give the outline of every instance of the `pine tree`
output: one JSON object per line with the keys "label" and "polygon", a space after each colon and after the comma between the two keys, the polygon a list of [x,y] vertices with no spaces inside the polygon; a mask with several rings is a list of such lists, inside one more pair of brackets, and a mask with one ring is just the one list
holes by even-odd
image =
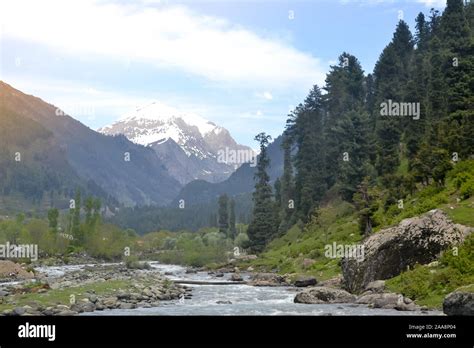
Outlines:
{"label": "pine tree", "polygon": [[396,102],[404,102],[407,96],[406,87],[411,77],[410,73],[411,69],[414,41],[407,24],[402,20],[398,24],[392,40],[382,53],[374,69],[375,85],[375,99],[373,115],[376,119],[376,149],[377,153],[376,168],[380,176],[393,173],[399,165],[400,161],[400,149],[399,145],[404,128],[409,119],[402,120],[402,117],[382,116],[380,112],[382,103],[392,100]]}
{"label": "pine tree", "polygon": [[288,230],[294,222],[293,216],[295,211],[294,200],[294,185],[293,168],[291,152],[291,143],[288,136],[285,135],[282,145],[284,155],[283,174],[280,180],[280,197],[275,199],[279,204],[279,211],[278,218],[279,222],[278,233],[282,234]]}
{"label": "pine tree", "polygon": [[227,237],[229,233],[229,221],[228,200],[228,196],[225,194],[221,195],[220,196],[218,202],[219,209],[218,212],[218,220],[219,232],[225,234]]}
{"label": "pine tree", "polygon": [[84,240],[81,225],[81,193],[79,189],[76,190],[75,199],[75,208],[73,209],[72,222],[72,232],[74,239],[78,245],[82,245],[82,244]]}
{"label": "pine tree", "polygon": [[237,236],[236,225],[235,203],[234,199],[230,199],[229,208],[229,233],[231,238],[233,239]]}
{"label": "pine tree", "polygon": [[49,226],[50,230],[56,233],[58,228],[58,223],[59,213],[58,209],[54,208],[48,210],[48,216]]}
{"label": "pine tree", "polygon": [[272,239],[275,234],[276,229],[276,225],[272,195],[272,188],[269,183],[270,179],[267,173],[270,162],[267,152],[267,147],[271,137],[264,133],[260,133],[254,139],[260,143],[260,153],[258,158],[257,171],[255,175],[256,183],[253,195],[254,207],[252,220],[249,225],[248,229],[249,245],[252,252],[262,252],[268,242]]}
{"label": "pine tree", "polygon": [[314,86],[305,100],[304,105],[299,105],[291,115],[287,123],[287,127],[286,132],[291,142],[295,144],[297,152],[294,158],[294,164],[296,172],[295,183],[295,203],[297,207],[297,217],[307,222],[311,214],[325,194],[326,190],[326,164],[325,166],[323,123],[324,114],[321,91],[318,86]]}

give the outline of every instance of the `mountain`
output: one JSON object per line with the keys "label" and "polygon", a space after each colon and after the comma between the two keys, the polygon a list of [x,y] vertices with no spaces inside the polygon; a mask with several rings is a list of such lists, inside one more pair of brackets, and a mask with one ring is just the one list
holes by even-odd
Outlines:
{"label": "mountain", "polygon": [[[42,139],[44,144],[41,153],[31,155],[37,163],[29,162],[35,168],[37,175],[46,176],[47,170],[58,176],[64,176],[70,179],[69,188],[71,184],[86,183],[114,198],[119,202],[127,206],[151,204],[165,205],[175,197],[182,185],[171,177],[163,163],[152,149],[134,143],[121,136],[106,136],[91,129],[42,100],[30,95],[26,95],[0,80],[0,96],[1,106],[0,129],[4,129],[8,126],[14,139],[20,133],[31,134],[22,141],[24,147],[31,148]],[[16,151],[17,146],[13,141],[2,143],[1,152],[10,158]],[[55,166],[49,166],[47,162],[41,161],[41,157],[49,157],[48,161],[59,163]],[[5,172],[12,172],[12,169],[1,166]],[[6,165],[10,167],[15,164],[10,161]],[[43,186],[44,191],[49,187]],[[30,128],[37,131],[29,131]],[[30,179],[27,175],[25,180]]]}
{"label": "mountain", "polygon": [[[99,129],[98,131],[107,135],[115,135],[122,134],[133,142],[153,149],[164,164],[171,175],[183,185],[197,179],[204,180],[213,183],[225,180],[242,164],[255,155],[251,148],[237,144],[230,134],[226,129],[206,120],[195,114],[186,114],[158,102],[154,102],[136,110],[112,124]],[[240,154],[240,158],[224,156],[229,153]]]}
{"label": "mountain", "polygon": [[[225,193],[231,196],[253,192],[255,183],[254,178],[256,167],[246,163],[237,169],[229,178],[222,182],[218,183],[210,183],[203,180],[196,180],[191,182],[182,188],[176,199],[173,201],[172,205],[177,205],[182,198],[188,205],[192,205],[204,202],[217,200],[218,196]],[[283,152],[281,148],[283,137],[279,136],[270,144],[267,149],[270,160],[270,165],[268,173],[272,182],[282,175],[283,171]]]}

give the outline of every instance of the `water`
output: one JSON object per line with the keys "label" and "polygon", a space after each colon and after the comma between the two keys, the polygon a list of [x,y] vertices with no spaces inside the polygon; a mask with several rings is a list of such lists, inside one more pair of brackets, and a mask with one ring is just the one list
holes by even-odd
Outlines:
{"label": "water", "polygon": [[[153,308],[140,308],[128,310],[117,309],[91,312],[83,315],[211,315],[215,316],[238,315],[245,315],[249,316],[260,315],[295,315],[312,316],[337,315],[442,315],[440,311],[432,311],[425,313],[419,311],[407,312],[385,309],[370,309],[366,305],[346,304],[298,304],[293,302],[297,289],[290,287],[256,287],[239,284],[231,285],[187,285],[193,289],[191,299],[168,301],[164,301],[161,306]],[[172,280],[179,279],[183,280],[218,281],[230,281],[228,273],[222,278],[216,278],[206,272],[199,272],[195,274],[185,274],[185,268],[175,265],[163,265],[152,261],[151,266],[163,273],[172,272],[167,277]],[[229,301],[233,304],[218,304],[217,301]],[[242,274],[244,279],[248,279],[249,274]]]}

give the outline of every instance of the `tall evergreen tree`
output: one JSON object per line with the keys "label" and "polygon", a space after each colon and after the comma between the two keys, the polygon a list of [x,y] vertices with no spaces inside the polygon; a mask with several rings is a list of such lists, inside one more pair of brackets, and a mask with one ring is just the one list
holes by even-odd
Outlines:
{"label": "tall evergreen tree", "polygon": [[272,189],[269,176],[267,172],[270,162],[267,151],[268,142],[272,138],[264,133],[260,133],[254,139],[260,143],[260,152],[258,159],[257,170],[255,176],[256,181],[255,190],[253,194],[254,207],[252,220],[249,225],[247,233],[248,233],[250,249],[254,252],[262,252],[266,244],[274,237],[276,230],[276,224],[273,206]]}
{"label": "tall evergreen tree", "polygon": [[56,233],[58,228],[58,223],[59,213],[58,209],[54,208],[52,208],[48,210],[48,218],[49,226],[50,230]]}
{"label": "tall evergreen tree", "polygon": [[315,85],[305,100],[304,105],[299,105],[291,115],[287,123],[287,127],[286,132],[291,140],[297,146],[297,152],[294,158],[294,163],[296,172],[295,181],[295,202],[298,207],[297,213],[299,218],[304,221],[308,221],[311,214],[325,194],[326,190],[326,167],[325,165],[323,123],[324,114],[321,90]]}
{"label": "tall evergreen tree", "polygon": [[404,127],[406,122],[410,122],[408,118],[381,115],[381,109],[382,103],[388,103],[389,100],[400,103],[405,101],[407,96],[406,87],[411,77],[410,72],[410,67],[412,60],[414,41],[408,26],[404,21],[399,21],[392,40],[388,46],[384,49],[374,69],[375,85],[375,99],[373,115],[376,119],[376,148],[377,154],[376,167],[379,175],[384,175],[393,173],[399,165],[400,161],[400,148],[399,146]]}
{"label": "tall evergreen tree", "polygon": [[229,233],[229,223],[228,196],[225,194],[221,195],[220,196],[218,202],[219,209],[218,212],[218,218],[219,232],[225,234],[227,237]]}
{"label": "tall evergreen tree", "polygon": [[231,198],[229,204],[229,234],[232,239],[235,239],[236,235],[237,237],[236,224],[236,218],[235,207],[235,203],[234,199]]}
{"label": "tall evergreen tree", "polygon": [[74,239],[78,245],[82,244],[84,240],[81,227],[81,193],[80,189],[76,189],[75,200],[75,208],[73,209],[72,224],[72,232]]}
{"label": "tall evergreen tree", "polygon": [[288,136],[285,135],[282,145],[284,157],[283,170],[283,174],[280,180],[280,198],[275,200],[279,203],[279,226],[278,230],[279,234],[286,232],[294,222],[293,218],[295,209],[294,194],[294,185],[293,168],[291,152],[291,143]]}

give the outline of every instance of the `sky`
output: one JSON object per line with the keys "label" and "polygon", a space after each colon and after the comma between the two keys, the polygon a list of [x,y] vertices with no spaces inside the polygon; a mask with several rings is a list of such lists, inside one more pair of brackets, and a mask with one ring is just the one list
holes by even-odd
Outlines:
{"label": "sky", "polygon": [[323,85],[326,74],[342,52],[353,54],[359,59],[366,73],[370,73],[383,49],[390,42],[397,22],[403,17],[414,33],[414,20],[419,11],[429,15],[430,8],[443,9],[444,0],[208,0],[173,1],[169,0],[1,0],[0,5],[0,79],[25,93],[34,95],[56,106],[93,129],[97,129],[133,112],[136,108],[157,101],[180,112],[197,114],[228,129],[239,143],[255,147],[254,135],[263,131],[275,137],[282,133],[289,111],[302,102],[313,84]]}

